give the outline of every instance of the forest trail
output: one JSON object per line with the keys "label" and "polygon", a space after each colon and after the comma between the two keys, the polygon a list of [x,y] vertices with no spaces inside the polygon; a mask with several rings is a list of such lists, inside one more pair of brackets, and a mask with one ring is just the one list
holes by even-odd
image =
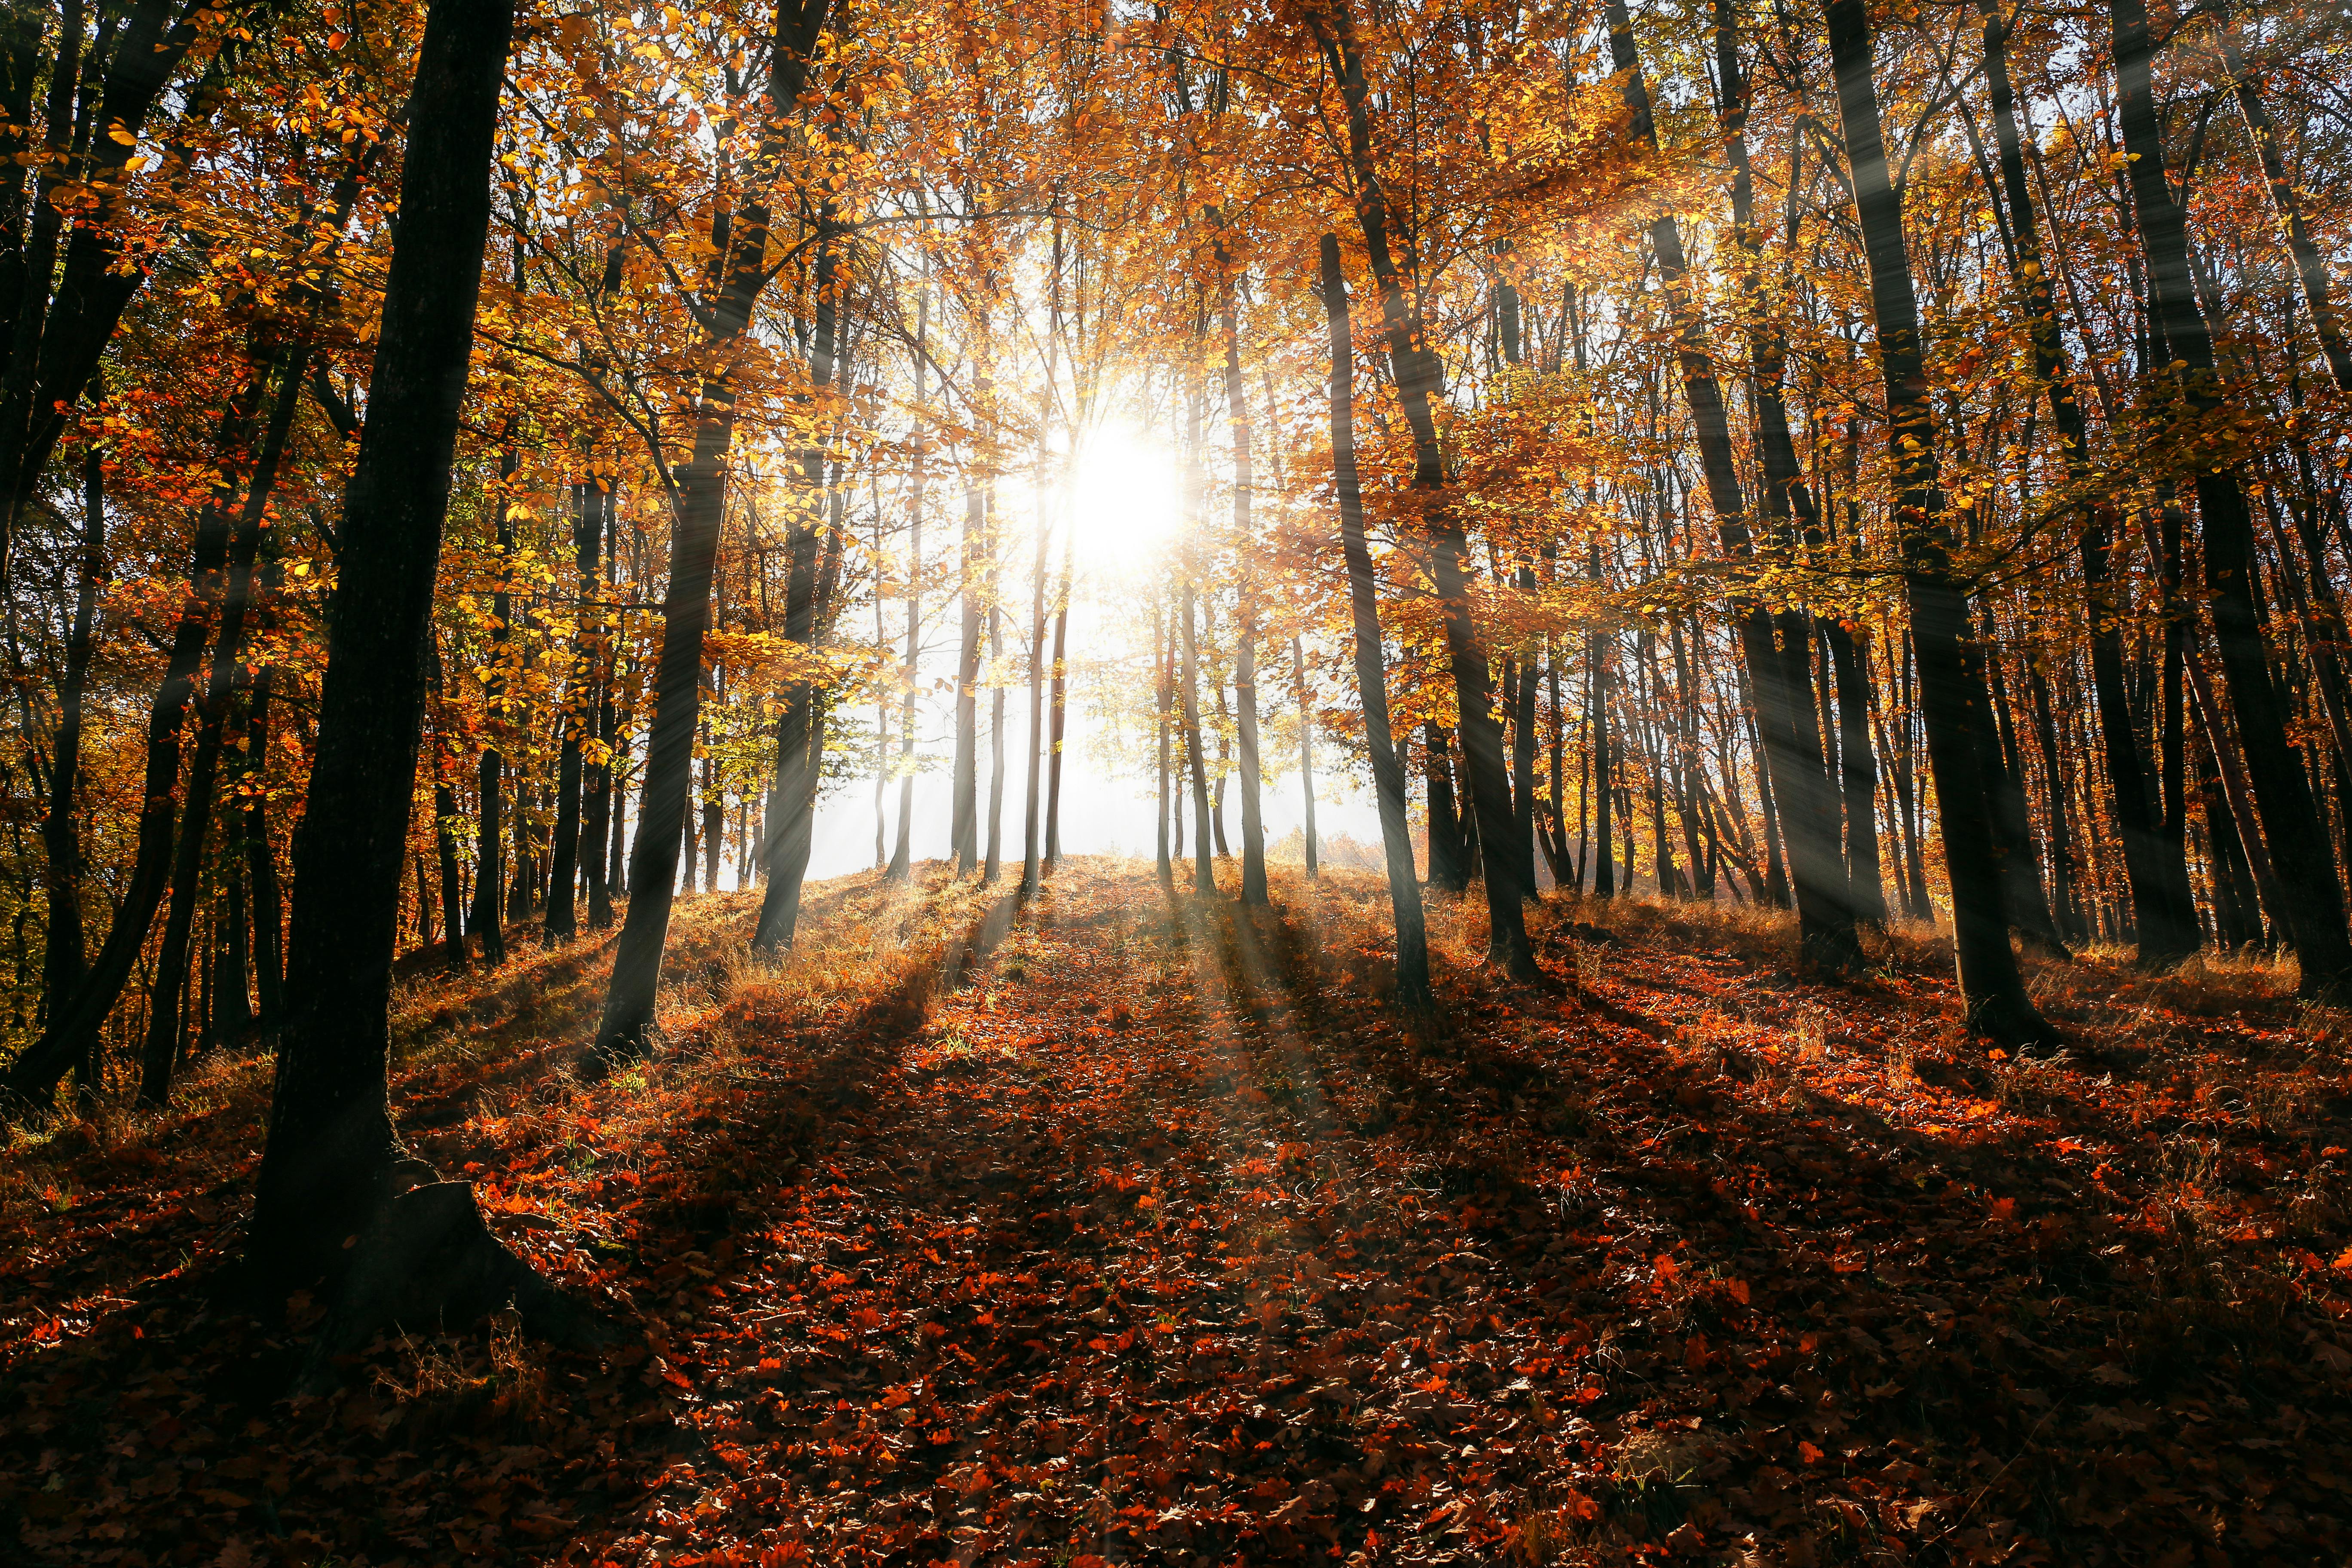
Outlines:
{"label": "forest trail", "polygon": [[477,1182],[487,1209],[539,1265],[606,1303],[633,1338],[605,1361],[544,1352],[499,1326],[377,1346],[331,1399],[281,1400],[299,1342],[215,1306],[247,1201],[267,1063],[216,1066],[180,1112],[20,1146],[8,1164],[0,1500],[14,1562],[156,1563],[524,1562],[1104,1563],[1219,1562],[2300,1562],[2343,1555],[2348,1453],[2343,1018],[2296,1006],[2263,970],[2151,982],[2092,961],[2035,978],[2073,1039],[2064,1060],[2015,1065],[1955,1049],[1948,961],[1909,935],[1883,944],[1871,979],[1839,988],[1792,978],[1778,923],[1651,904],[1547,904],[1533,913],[1549,986],[1499,987],[1465,960],[1483,943],[1475,901],[1433,904],[1442,1013],[1411,1030],[1380,1007],[1379,883],[1279,875],[1270,911],[1163,890],[1144,862],[1075,859],[1029,903],[941,878],[911,894],[862,876],[818,889],[803,951],[772,973],[745,964],[749,898],[694,900],[663,1016],[674,1049],[607,1085],[567,1073],[600,957],[582,947],[514,963],[499,982],[409,980],[395,1097],[419,1152]]}

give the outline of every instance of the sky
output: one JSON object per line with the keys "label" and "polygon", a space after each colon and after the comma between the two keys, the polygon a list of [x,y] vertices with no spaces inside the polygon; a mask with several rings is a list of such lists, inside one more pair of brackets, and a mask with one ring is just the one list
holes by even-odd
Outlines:
{"label": "sky", "polygon": [[[1071,672],[1061,815],[1064,853],[1154,853],[1156,819],[1153,778],[1124,761],[1101,710],[1113,679],[1149,680],[1148,670],[1108,668],[1108,652],[1150,645],[1150,626],[1131,627],[1139,598],[1150,592],[1181,519],[1181,478],[1176,451],[1129,423],[1112,423],[1089,437],[1071,485],[1077,562],[1067,653]],[[821,879],[875,865],[876,817],[872,773],[859,766],[863,777],[830,780],[818,811],[809,876]],[[951,714],[943,697],[926,693],[917,751],[931,763],[916,776],[911,852],[917,860],[945,858],[950,852]],[[1340,834],[1375,844],[1380,831],[1370,791],[1329,771],[1319,756],[1316,784],[1318,837],[1327,842]],[[1028,729],[1026,687],[1008,689],[1003,857],[1015,865],[1022,855]],[[1265,840],[1272,845],[1303,824],[1304,804],[1296,755],[1268,756],[1263,795]],[[1034,497],[1026,485],[1008,482],[999,489],[1000,515],[1013,528],[1034,514]],[[987,821],[989,692],[981,694],[981,804],[983,847]],[[1026,605],[1028,552],[1020,541],[1011,552],[1007,594]],[[1229,784],[1225,816],[1229,843],[1239,852],[1240,806],[1238,775]],[[884,854],[895,839],[900,793],[895,779],[886,793]],[[1286,700],[1288,681],[1261,685],[1264,700]],[[933,605],[934,642],[955,625]],[[927,679],[940,661],[936,647],[925,665]]]}

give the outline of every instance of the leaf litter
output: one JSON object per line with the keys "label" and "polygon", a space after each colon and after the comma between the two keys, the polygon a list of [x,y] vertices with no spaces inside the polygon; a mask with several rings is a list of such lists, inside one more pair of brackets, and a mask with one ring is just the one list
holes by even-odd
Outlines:
{"label": "leaf litter", "polygon": [[37,1563],[2297,1563],[2345,1558],[2352,1250],[2346,1022],[2256,966],[2144,978],[2105,958],[2034,969],[2037,1000],[2068,1032],[2060,1058],[2011,1063],[1965,1043],[1929,938],[1897,932],[1859,984],[1802,977],[1779,923],[1688,905],[1549,903],[1533,912],[1549,984],[1503,987],[1473,962],[1485,938],[1474,902],[1434,903],[1442,1005],[1423,1019],[1387,1011],[1377,880],[1279,877],[1271,911],[1165,891],[1139,863],[1076,859],[1030,902],[942,878],[912,891],[863,876],[822,889],[802,952],[771,970],[744,953],[748,896],[690,901],[663,1007],[670,1054],[607,1085],[582,1085],[569,1067],[608,952],[587,942],[476,976],[405,982],[397,1100],[417,1152],[476,1182],[494,1226],[632,1331],[624,1350],[587,1358],[533,1345],[511,1323],[410,1326],[358,1358],[335,1395],[287,1398],[316,1303],[268,1325],[233,1310],[233,1264],[255,1163],[267,1062],[212,1063],[180,1111],[72,1128],[11,1151],[0,1199],[0,1527],[11,1561]]}

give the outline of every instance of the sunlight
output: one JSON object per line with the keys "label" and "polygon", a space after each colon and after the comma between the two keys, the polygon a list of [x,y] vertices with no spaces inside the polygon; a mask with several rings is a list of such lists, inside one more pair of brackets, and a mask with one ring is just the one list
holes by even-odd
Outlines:
{"label": "sunlight", "polygon": [[1077,459],[1073,484],[1074,520],[1079,551],[1090,567],[1114,576],[1129,576],[1147,569],[1156,552],[1174,534],[1181,511],[1181,474],[1174,449],[1126,422],[1107,425],[1089,437]]}

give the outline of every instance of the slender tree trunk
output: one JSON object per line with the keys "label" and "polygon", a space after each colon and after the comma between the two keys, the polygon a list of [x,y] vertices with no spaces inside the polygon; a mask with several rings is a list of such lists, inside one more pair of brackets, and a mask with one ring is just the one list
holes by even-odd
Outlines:
{"label": "slender tree trunk", "polygon": [[[1838,845],[1838,794],[1826,766],[1813,700],[1809,641],[1789,625],[1806,618],[1793,612],[1780,616],[1783,647],[1775,658],[1771,618],[1760,605],[1741,604],[1734,611],[1784,839],[1800,920],[1801,945],[1810,959],[1839,971],[1856,969],[1862,962],[1846,870]],[[1706,486],[1723,548],[1736,559],[1752,555],[1753,548],[1724,404],[1703,317],[1693,296],[1679,225],[1670,212],[1653,221],[1651,237],[1676,327],[1678,366],[1700,451]],[[1791,504],[1805,504],[1780,391],[1785,353],[1778,329],[1766,326],[1758,300],[1749,176],[1745,142],[1746,90],[1728,10],[1718,7],[1718,61],[1727,69],[1727,142],[1733,153],[1736,238],[1746,255],[1747,293],[1757,314],[1751,348],[1768,515],[1777,526],[1775,547],[1788,550]],[[1656,147],[1654,114],[1622,0],[1609,0],[1608,16],[1612,53],[1637,139]]]}
{"label": "slender tree trunk", "polygon": [[1300,731],[1300,762],[1304,817],[1303,835],[1305,874],[1311,880],[1318,877],[1313,735],[1313,716],[1300,637],[1293,635],[1292,647]]}
{"label": "slender tree trunk", "polygon": [[1061,859],[1060,809],[1067,712],[1067,641],[1070,605],[1074,581],[1075,519],[1065,529],[1063,566],[1057,588],[1054,626],[1050,697],[1049,752],[1045,863],[1049,873]]}
{"label": "slender tree trunk", "polygon": [[2065,771],[2054,719],[2049,682],[2038,660],[2029,660],[2024,672],[2038,749],[2042,759],[2050,805],[2053,896],[2062,940],[2078,943],[2088,939],[2080,907],[2079,874]]}
{"label": "slender tree trunk", "polygon": [[[711,363],[697,409],[692,458],[678,470],[654,714],[647,738],[639,826],[628,877],[633,889],[597,1033],[594,1059],[607,1064],[628,1061],[647,1051],[677,872],[677,857],[689,806],[693,747],[700,718],[700,666],[722,524],[736,405],[730,372],[765,283],[769,216],[764,188],[782,162],[783,120],[772,118],[762,135],[749,189],[761,193],[729,215],[724,279],[712,318]],[[773,118],[796,104],[830,0],[778,0],[766,101]]]}
{"label": "slender tree trunk", "polygon": [[2070,957],[2058,932],[2041,873],[2040,844],[2033,831],[2026,791],[2023,761],[1989,613],[1980,619],[1984,634],[1970,648],[1970,657],[1985,681],[1990,701],[1991,749],[1983,756],[1987,790],[2011,928],[2046,957]]}
{"label": "slender tree trunk", "polygon": [[965,513],[960,553],[960,628],[951,807],[951,840],[958,875],[969,874],[980,867],[977,823],[977,697],[985,585],[983,564],[986,549],[985,490],[974,468],[966,476]]}
{"label": "slender tree trunk", "polygon": [[1450,737],[1445,730],[1432,720],[1423,723],[1423,747],[1426,790],[1427,880],[1432,888],[1456,894],[1466,890],[1470,880],[1470,858],[1453,782]]}
{"label": "slender tree trunk", "polygon": [[[1594,802],[1594,834],[1597,851],[1593,856],[1593,894],[1600,899],[1614,898],[1617,887],[1613,857],[1612,817],[1614,764],[1611,751],[1609,722],[1612,633],[1597,630],[1590,634],[1588,645],[1588,704],[1591,784],[1589,792]],[[1599,543],[1591,546],[1590,574],[1596,585],[1602,576]]]}
{"label": "slender tree trunk", "polygon": [[[1269,898],[1265,860],[1256,655],[1258,607],[1255,572],[1245,569],[1240,574],[1235,627],[1234,701],[1235,732],[1240,774],[1242,826],[1241,903],[1250,906],[1265,906]],[[1224,380],[1234,468],[1234,547],[1248,559],[1253,530],[1252,508],[1255,484],[1251,428],[1241,363],[1236,304],[1228,285],[1222,315],[1224,346]]]}
{"label": "slender tree trunk", "polygon": [[917,697],[922,607],[922,545],[928,448],[922,423],[924,363],[921,355],[928,351],[929,289],[919,290],[916,378],[913,400],[917,423],[911,440],[913,452],[910,480],[908,581],[906,606],[906,633],[901,680],[900,788],[898,828],[886,879],[898,882],[911,879],[911,831],[915,778],[914,757],[918,720]]}
{"label": "slender tree trunk", "polygon": [[2196,949],[2199,939],[2180,837],[2163,830],[2152,805],[2124,680],[2120,603],[2109,572],[2114,535],[2113,504],[2096,491],[2087,425],[2067,363],[2035,210],[2027,180],[2022,137],[2007,58],[2007,27],[1993,0],[1978,0],[1985,19],[1983,57],[1995,129],[2013,259],[2012,269],[2035,355],[2036,374],[2046,391],[2071,483],[2084,494],[2084,525],[2079,553],[2090,614],[2090,647],[2094,689],[2142,965],[2170,963]]}
{"label": "slender tree trunk", "polygon": [[1956,949],[1963,1004],[1969,1026],[2011,1042],[2044,1038],[2050,1031],[2027,995],[2009,939],[1985,784],[1985,749],[1992,743],[1983,686],[1972,677],[1964,647],[1968,630],[1965,590],[1953,577],[1944,531],[1937,521],[1944,507],[1916,302],[1904,233],[1901,193],[1894,186],[1886,161],[1873,71],[1873,40],[1864,0],[1829,0],[1827,20],[1850,173],[1871,279],[1871,303],[1886,397],[1900,548],[1955,914]]}
{"label": "slender tree trunk", "polygon": [[[506,959],[500,890],[505,887],[504,758],[494,738],[486,742],[478,765],[475,900],[467,925],[478,938],[483,962],[493,968]],[[493,738],[509,719],[503,711],[511,625],[511,564],[515,545],[512,520],[513,500],[504,492],[519,466],[519,455],[510,445],[502,457],[497,527],[498,585],[492,596],[492,632],[484,694],[485,731]]]}
{"label": "slender tree trunk", "polygon": [[1181,626],[1182,655],[1181,689],[1183,736],[1191,770],[1195,821],[1194,891],[1204,896],[1213,896],[1218,891],[1214,879],[1212,815],[1202,742],[1198,688],[1199,664],[1194,589],[1189,578],[1181,588]]}
{"label": "slender tree trunk", "polygon": [[[44,819],[46,917],[43,993],[51,1010],[63,1006],[84,973],[86,952],[82,894],[85,873],[77,805],[81,773],[80,756],[88,675],[92,655],[98,597],[106,570],[103,456],[94,442],[85,456],[83,467],[83,538],[78,563],[76,602],[68,631],[59,696],[59,714],[49,773],[49,798]],[[77,1071],[85,1110],[95,1100],[94,1064],[79,1063]]]}
{"label": "slender tree trunk", "polygon": [[597,709],[596,685],[593,678],[593,647],[600,629],[593,619],[602,530],[601,503],[593,480],[584,479],[575,488],[574,545],[579,599],[578,624],[562,710],[563,735],[559,756],[557,807],[553,831],[550,890],[543,926],[545,940],[551,945],[571,940],[576,933],[575,892],[579,868],[583,777],[583,739],[593,733]]}
{"label": "slender tree trunk", "polygon": [[423,696],[424,654],[488,216],[490,154],[513,8],[494,0],[436,0],[427,17],[411,105],[410,141],[364,428],[349,485],[309,798],[297,845],[286,1018],[247,1250],[257,1276],[277,1290],[342,1272],[354,1260],[345,1238],[371,1234],[393,1196],[394,1137],[388,1099],[390,973]]}
{"label": "slender tree trunk", "polygon": [[[1391,247],[1386,199],[1371,143],[1369,82],[1351,16],[1343,4],[1308,16],[1346,105],[1350,163],[1357,192],[1356,210],[1380,298],[1394,385],[1414,447],[1413,479],[1453,678],[1473,805],[1482,844],[1508,845],[1511,824],[1509,785],[1486,653],[1477,634],[1470,602],[1466,540],[1448,493],[1433,406],[1443,372],[1438,354],[1427,345],[1406,276]],[[1489,960],[1523,983],[1539,977],[1509,856],[1489,856],[1483,868],[1489,918]]]}
{"label": "slender tree trunk", "polygon": [[990,727],[991,773],[982,882],[992,885],[1000,874],[1002,863],[1006,748],[1005,718],[1006,694],[1002,677],[1003,644],[1003,612],[998,586],[992,577],[987,623],[990,667],[992,670]]}
{"label": "slender tree trunk", "polygon": [[1328,329],[1330,439],[1341,541],[1349,583],[1356,677],[1374,782],[1395,936],[1399,1005],[1416,1009],[1433,1005],[1423,910],[1413,865],[1406,812],[1403,768],[1395,750],[1385,683],[1385,663],[1372,564],[1366,541],[1353,422],[1354,345],[1346,284],[1337,237],[1327,233],[1319,240],[1319,283]]}
{"label": "slender tree trunk", "polygon": [[1855,634],[1833,620],[1823,623],[1835,675],[1846,833],[1845,845],[1851,902],[1857,920],[1882,928],[1887,921],[1875,812],[1878,782],[1870,733],[1871,692],[1868,659]]}
{"label": "slender tree trunk", "polygon": [[1047,647],[1050,536],[1041,484],[1034,541],[1030,635],[1028,640],[1028,700],[1024,810],[1024,862],[1019,889],[1024,898],[1038,890],[1045,858],[1043,809]]}
{"label": "slender tree trunk", "polygon": [[[1534,666],[1525,661],[1516,661],[1516,689],[1512,693],[1512,768],[1513,834],[1510,844],[1522,898],[1531,901],[1537,898],[1535,769],[1538,743],[1536,717],[1539,678]],[[1531,574],[1523,573],[1522,588],[1533,589]]]}
{"label": "slender tree trunk", "polygon": [[[2206,580],[2221,661],[2235,713],[2248,775],[2280,879],[2282,921],[2296,949],[2305,994],[2326,994],[2352,980],[2352,938],[2347,936],[2343,892],[2309,784],[2285,734],[2285,713],[2272,678],[2269,649],[2253,593],[2253,530],[2235,460],[2217,451],[2212,461],[2194,464]],[[2184,413],[2200,418],[2222,409],[2226,393],[2215,371],[2213,346],[2190,270],[2185,214],[2172,194],[2153,91],[2147,16],[2143,0],[2109,0],[2120,122],[2137,224],[2147,268],[2151,304],[2175,367]]]}
{"label": "slender tree trunk", "polygon": [[1158,598],[1154,603],[1154,649],[1158,794],[1159,805],[1156,814],[1156,870],[1162,883],[1172,885],[1173,876],[1170,827],[1177,799],[1177,789],[1171,788],[1171,740],[1174,653],[1164,605]]}
{"label": "slender tree trunk", "polygon": [[[767,956],[790,947],[795,938],[821,776],[820,692],[814,679],[799,679],[789,684],[777,731],[774,801],[781,810],[771,814],[761,906],[751,948]],[[813,435],[802,450],[802,499],[788,535],[788,570],[784,637],[793,647],[813,654],[817,639],[820,611],[820,560],[824,548],[829,500],[837,509],[841,497],[827,490],[824,442]],[[812,395],[822,403],[835,382],[842,328],[837,294],[838,252],[831,235],[832,207],[822,209],[814,279],[814,304],[808,367]],[[815,417],[829,424],[831,413],[821,408]]]}

